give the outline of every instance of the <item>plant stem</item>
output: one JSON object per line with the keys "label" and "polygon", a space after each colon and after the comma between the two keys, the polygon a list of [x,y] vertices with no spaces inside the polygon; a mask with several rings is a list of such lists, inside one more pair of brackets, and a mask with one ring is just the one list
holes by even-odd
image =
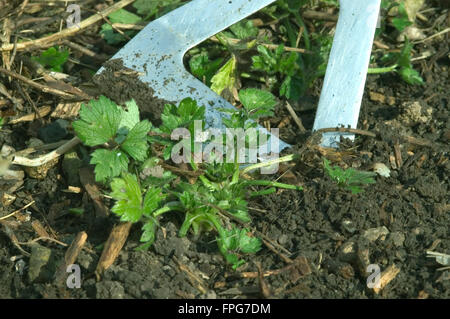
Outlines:
{"label": "plant stem", "polygon": [[264,167],[271,166],[271,165],[283,162],[291,161],[295,159],[296,157],[296,155],[295,154],[291,154],[289,155],[271,160],[259,163],[258,163],[248,166],[241,170],[241,175],[245,174],[252,170]]}
{"label": "plant stem", "polygon": [[253,192],[250,194],[250,197],[254,197],[258,196],[267,195],[274,193],[276,190],[276,188],[275,187],[271,187],[271,188],[259,191]]}
{"label": "plant stem", "polygon": [[154,217],[156,217],[170,211],[175,211],[173,210],[179,211],[183,211],[183,207],[181,205],[178,201],[173,201],[175,202],[170,202],[168,203],[163,207],[157,210],[153,213]]}
{"label": "plant stem", "polygon": [[396,64],[393,65],[388,67],[376,68],[368,68],[367,74],[377,74],[388,73],[394,71],[395,71],[398,65]]}
{"label": "plant stem", "polygon": [[300,186],[299,186],[288,184],[273,181],[261,180],[250,180],[244,182],[250,185],[267,186],[269,186],[281,188],[295,190],[302,190],[304,189]]}

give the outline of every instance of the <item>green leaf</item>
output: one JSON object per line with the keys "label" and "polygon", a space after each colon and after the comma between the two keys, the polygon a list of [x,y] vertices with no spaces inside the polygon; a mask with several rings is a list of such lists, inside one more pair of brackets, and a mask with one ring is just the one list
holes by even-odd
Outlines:
{"label": "green leaf", "polygon": [[80,120],[74,121],[72,125],[77,135],[83,143],[89,146],[94,146],[106,143],[114,138],[118,130],[122,113],[120,108],[115,103],[104,96],[100,96],[98,100],[91,100],[87,106],[83,104],[79,113],[80,115]]}
{"label": "green leaf", "polygon": [[149,216],[159,207],[159,203],[167,196],[165,196],[161,194],[162,190],[158,187],[152,187],[147,190],[147,191],[144,198],[143,205],[143,214],[147,216]]}
{"label": "green leaf", "polygon": [[133,3],[133,7],[137,9],[137,13],[141,15],[147,16],[151,16],[157,13],[158,9],[158,2],[160,1],[144,0],[137,0]]}
{"label": "green leaf", "polygon": [[128,166],[129,160],[127,156],[122,152],[115,150],[98,149],[93,152],[92,157],[90,163],[95,165],[95,180],[103,183],[107,181],[108,179],[119,176],[123,171],[128,171]]}
{"label": "green leaf", "polygon": [[150,17],[157,16],[161,16],[167,12],[171,11],[177,7],[181,4],[181,0],[138,0],[133,3],[133,7],[137,9],[137,13],[141,15],[145,16],[145,19],[149,19]]}
{"label": "green leaf", "polygon": [[248,89],[240,90],[239,94],[239,98],[249,116],[249,118],[254,119],[265,116],[273,116],[273,109],[276,104],[275,97],[269,92],[253,88]]}
{"label": "green leaf", "polygon": [[230,25],[230,29],[238,39],[245,39],[253,37],[256,37],[258,34],[258,28],[254,26],[253,21],[245,19],[231,26]]}
{"label": "green leaf", "polygon": [[400,32],[402,32],[407,26],[412,25],[412,21],[409,21],[408,15],[406,11],[405,6],[403,2],[398,3],[398,16],[392,19],[392,23],[396,29]]}
{"label": "green leaf", "polygon": [[120,221],[138,222],[144,212],[142,205],[142,195],[140,187],[137,181],[136,176],[128,173],[124,173],[122,178],[114,178],[111,184],[111,190],[112,188],[111,196],[117,201],[111,210],[117,215],[120,216]]}
{"label": "green leaf", "polygon": [[50,68],[53,71],[62,72],[62,67],[67,60],[69,56],[69,51],[65,49],[61,50],[57,47],[51,47],[44,51],[43,51],[39,57],[33,57],[32,59],[36,61],[42,65],[46,68]]}
{"label": "green leaf", "polygon": [[133,98],[132,100],[125,103],[127,110],[122,110],[121,121],[119,125],[120,128],[124,127],[130,130],[140,121],[140,115],[139,108]]}
{"label": "green leaf", "polygon": [[236,58],[233,54],[232,56],[218,72],[212,77],[211,82],[212,83],[211,88],[213,91],[220,95],[224,89],[232,90],[235,84],[236,80],[236,68],[237,62]]}
{"label": "green leaf", "polygon": [[400,69],[398,72],[404,81],[412,85],[419,85],[424,83],[423,79],[417,71],[411,68],[400,68]]}
{"label": "green leaf", "polygon": [[[135,24],[139,23],[142,19],[138,16],[124,9],[120,9],[108,15],[108,17],[111,23]],[[127,39],[121,34],[115,32],[110,24],[106,23],[102,25],[100,33],[106,41],[110,44],[117,44]],[[123,32],[131,38],[137,32],[128,30]]]}
{"label": "green leaf", "polygon": [[143,225],[142,230],[143,231],[140,240],[140,242],[144,242],[148,244],[147,248],[153,243],[155,239],[156,227],[157,225],[155,219],[151,218]]}
{"label": "green leaf", "polygon": [[354,194],[362,192],[359,186],[361,185],[377,183],[376,182],[373,177],[375,177],[377,173],[371,172],[361,171],[350,168],[344,170],[338,166],[331,167],[329,161],[325,158],[323,158],[323,162],[324,168],[326,172],[332,179],[336,181],[339,186],[345,188],[349,190]]}
{"label": "green leaf", "polygon": [[142,20],[139,16],[124,9],[120,9],[108,15],[108,17],[111,23],[115,23],[134,24],[138,23]]}
{"label": "green leaf", "polygon": [[304,91],[305,87],[303,80],[301,78],[295,77],[287,76],[283,82],[280,87],[280,96],[284,96],[289,99],[296,100],[300,99],[301,95]]}
{"label": "green leaf", "polygon": [[136,160],[140,161],[144,161],[147,157],[148,146],[147,141],[147,135],[151,128],[151,123],[147,119],[136,124],[131,130],[128,134],[125,140],[121,146],[122,151],[123,150],[132,157]]}
{"label": "green leaf", "polygon": [[205,108],[206,107],[200,106],[199,107],[196,101],[190,98],[185,98],[180,102],[178,107],[172,104],[166,104],[161,116],[162,124],[159,129],[164,133],[171,134],[174,129],[179,128],[189,128],[193,124],[195,120],[204,120]]}
{"label": "green leaf", "polygon": [[210,86],[212,78],[217,71],[220,67],[223,62],[223,58],[219,58],[212,61],[210,60],[207,52],[203,52],[200,54],[194,55],[189,61],[190,70],[193,75],[197,77],[201,81],[205,81],[208,86]]}
{"label": "green leaf", "polygon": [[237,252],[248,253],[255,253],[261,249],[261,241],[257,238],[248,236],[248,229],[240,229],[235,227],[229,230],[224,229],[220,229],[219,233],[220,237],[217,239],[219,248],[222,253],[225,257],[227,261],[233,265],[233,269],[235,269],[244,263],[245,261],[239,259]]}
{"label": "green leaf", "polygon": [[258,252],[261,248],[261,242],[258,238],[249,236],[248,233],[250,232],[246,229],[242,229],[240,233],[239,242],[239,249],[244,253],[254,253]]}

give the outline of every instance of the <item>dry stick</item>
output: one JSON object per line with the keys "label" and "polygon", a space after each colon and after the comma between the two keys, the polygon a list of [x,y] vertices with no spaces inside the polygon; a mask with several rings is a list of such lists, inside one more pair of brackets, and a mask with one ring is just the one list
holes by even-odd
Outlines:
{"label": "dry stick", "polygon": [[[8,121],[8,124],[16,124],[22,122],[31,122],[35,120],[36,118],[36,113],[31,113],[33,114],[29,114],[22,116],[19,118],[11,120]],[[51,107],[49,106],[42,106],[37,109],[37,114],[39,118],[41,118],[47,116],[51,111]]]}
{"label": "dry stick", "polygon": [[3,226],[3,229],[5,233],[10,239],[15,247],[20,251],[26,256],[29,257],[31,254],[24,250],[20,245],[17,238],[14,233],[6,223],[0,220],[0,224],[4,225]]}
{"label": "dry stick", "polygon": [[15,215],[16,214],[32,205],[36,202],[33,199],[33,201],[29,203],[23,207],[17,210],[12,213],[2,217],[0,217],[0,221],[3,220],[4,220]]}
{"label": "dry stick", "polygon": [[323,133],[330,132],[341,132],[350,133],[368,136],[372,137],[376,137],[376,134],[365,130],[349,128],[340,128],[336,127],[338,128],[323,128],[316,131],[319,132]]}
{"label": "dry stick", "polygon": [[[293,262],[294,261],[282,253],[276,250],[274,246],[272,244],[273,242],[271,243],[263,238],[262,240],[264,244],[265,244],[267,248],[276,254],[285,262],[289,264],[292,264]],[[257,235],[261,237],[264,237],[262,235],[264,234],[257,232]],[[268,237],[264,236],[265,237],[267,238]]]}
{"label": "dry stick", "polygon": [[301,132],[302,133],[306,132],[306,130],[303,125],[301,120],[297,115],[292,107],[288,101],[286,101],[286,107],[290,114],[293,118],[295,122],[299,128]]}
{"label": "dry stick", "polygon": [[40,157],[34,159],[30,159],[23,157],[19,156],[15,156],[12,162],[12,164],[31,167],[37,167],[57,158],[61,155],[65,153],[77,145],[81,142],[78,137],[71,138],[71,140],[59,147],[55,150],[51,152]]}
{"label": "dry stick", "polygon": [[39,111],[36,106],[36,105],[29,95],[27,91],[26,93],[26,89],[25,91],[20,84],[21,83],[17,83],[17,87],[18,87],[21,94],[28,102],[32,107],[35,112],[35,114],[39,120],[42,126],[44,123]]}
{"label": "dry stick", "polygon": [[311,19],[329,21],[336,22],[338,21],[338,17],[337,15],[329,14],[325,12],[316,11],[312,10],[306,10],[302,12],[302,16],[307,19]]}
{"label": "dry stick", "polygon": [[[103,19],[103,17],[108,15],[122,8],[135,1],[136,0],[122,0],[109,7],[102,11],[93,15],[86,19],[80,22],[79,27],[76,25],[53,34],[42,38],[30,41],[23,42],[17,44],[17,50],[21,51],[30,47],[48,45],[57,41],[63,38],[69,37],[97,22]],[[8,51],[13,50],[14,46],[13,44],[8,44],[1,47],[0,51]]]}
{"label": "dry stick", "polygon": [[66,252],[65,256],[64,261],[58,270],[55,276],[56,282],[59,285],[66,283],[64,280],[67,275],[67,270],[68,266],[74,264],[85,243],[88,236],[87,236],[86,232],[82,231],[77,234],[76,238],[75,238]]}
{"label": "dry stick", "polygon": [[104,58],[95,52],[77,43],[69,41],[70,40],[65,40],[63,43],[67,46],[82,53],[87,56],[94,58],[95,60],[102,61],[106,59],[106,57]]}
{"label": "dry stick", "polygon": [[12,71],[10,71],[1,67],[0,68],[0,72],[17,79],[35,88],[40,90],[45,93],[49,93],[52,94],[68,99],[73,99],[75,96],[71,94],[66,93],[66,92],[55,89],[35,82],[23,76]]}
{"label": "dry stick", "polygon": [[447,28],[435,34],[433,34],[433,35],[422,40],[416,41],[412,43],[415,44],[416,44],[425,42],[430,40],[436,37],[444,34],[450,32],[450,28]]}
{"label": "dry stick", "polygon": [[129,234],[132,224],[131,222],[123,222],[115,226],[114,226],[106,243],[105,244],[102,254],[96,268],[95,272],[97,280],[99,280],[106,269],[107,269],[112,265],[119,254]]}

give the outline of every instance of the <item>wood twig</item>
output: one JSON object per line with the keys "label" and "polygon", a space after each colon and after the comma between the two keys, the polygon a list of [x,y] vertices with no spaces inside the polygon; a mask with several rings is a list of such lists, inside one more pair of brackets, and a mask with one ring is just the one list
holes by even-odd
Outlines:
{"label": "wood twig", "polygon": [[[49,36],[44,37],[34,40],[18,43],[17,44],[17,50],[20,51],[33,47],[50,46],[61,39],[71,36],[97,22],[103,19],[103,17],[108,15],[122,8],[135,1],[136,0],[121,0],[113,5],[98,13],[94,14],[86,19],[82,21],[77,25],[62,30]],[[15,44],[7,44],[0,47],[0,51],[8,51],[13,50]]]}
{"label": "wood twig", "polygon": [[332,132],[341,132],[350,133],[368,136],[372,137],[376,137],[376,134],[365,130],[349,128],[339,127],[335,127],[337,128],[323,128],[316,131],[323,133]]}
{"label": "wood twig", "polygon": [[296,113],[288,101],[286,101],[285,105],[288,111],[294,120],[294,121],[297,125],[300,130],[301,134],[302,133],[306,132],[306,129],[305,129],[301,120],[297,115]]}
{"label": "wood twig", "polygon": [[95,273],[97,280],[99,280],[104,272],[106,270],[112,265],[118,256],[120,252],[128,237],[132,224],[131,222],[122,222],[115,226],[114,226],[106,243],[102,252],[102,254],[96,268]]}
{"label": "wood twig", "polygon": [[59,96],[63,98],[70,99],[74,99],[76,95],[69,94],[63,91],[56,89],[40,84],[21,75],[15,72],[7,70],[7,69],[0,67],[0,73],[2,73],[12,77],[23,82],[28,85],[37,89],[45,93],[47,93]]}
{"label": "wood twig", "polygon": [[16,155],[11,163],[13,164],[30,167],[37,167],[42,165],[57,158],[65,153],[77,145],[81,142],[78,137],[75,137],[70,140],[55,150],[49,153],[34,159],[29,159],[25,157],[19,156]]}
{"label": "wood twig", "polygon": [[86,241],[88,236],[87,236],[86,232],[83,231],[78,233],[76,237],[72,242],[66,252],[65,256],[64,261],[60,267],[57,271],[55,275],[56,283],[59,285],[66,283],[64,280],[67,275],[67,269],[70,265],[74,264]]}

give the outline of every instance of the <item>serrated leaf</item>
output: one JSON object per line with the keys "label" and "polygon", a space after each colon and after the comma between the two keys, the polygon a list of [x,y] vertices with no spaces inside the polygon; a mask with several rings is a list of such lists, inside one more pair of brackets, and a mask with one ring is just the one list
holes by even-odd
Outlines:
{"label": "serrated leaf", "polygon": [[246,39],[252,37],[256,37],[258,34],[258,28],[254,26],[254,23],[250,20],[244,19],[235,24],[231,26],[230,25],[230,29],[238,39]]}
{"label": "serrated leaf", "polygon": [[424,83],[422,78],[419,73],[415,70],[411,68],[402,68],[398,71],[403,80],[409,84],[414,85],[419,85]]}
{"label": "serrated leaf", "polygon": [[136,124],[131,130],[128,134],[125,140],[121,146],[121,149],[125,151],[125,152],[136,160],[140,161],[144,161],[147,157],[148,146],[147,141],[147,135],[151,128],[151,124],[149,121],[145,120]]}
{"label": "serrated leaf", "polygon": [[114,178],[111,184],[111,190],[112,188],[111,196],[117,201],[111,210],[117,215],[120,216],[121,221],[137,222],[141,217],[144,211],[142,208],[142,195],[140,187],[137,181],[136,176],[125,172],[122,178]]}
{"label": "serrated leaf", "polygon": [[94,146],[106,143],[114,138],[118,130],[121,119],[121,111],[115,103],[104,96],[100,96],[98,100],[91,100],[87,106],[83,104],[79,112],[80,120],[74,121],[72,125],[77,135],[83,143],[89,146]]}
{"label": "serrated leaf", "polygon": [[406,11],[405,6],[403,2],[400,2],[398,6],[398,16],[392,19],[392,23],[397,30],[401,32],[408,26],[412,24],[411,20],[410,22],[408,16],[408,15]]}
{"label": "serrated leaf", "polygon": [[156,187],[151,187],[147,192],[145,195],[143,203],[143,210],[145,215],[149,216],[158,208],[159,204],[165,197],[166,196],[161,195],[162,190],[160,188]]}
{"label": "serrated leaf", "polygon": [[255,119],[262,116],[273,116],[273,109],[276,104],[275,97],[269,92],[253,88],[242,90],[239,93],[239,98],[244,107],[248,113],[250,118]]}
{"label": "serrated leaf", "polygon": [[211,82],[212,83],[211,88],[213,91],[220,95],[224,89],[232,90],[235,84],[236,80],[236,66],[237,62],[236,58],[233,54],[232,56],[218,72],[212,77]]}
{"label": "serrated leaf", "polygon": [[122,110],[122,116],[121,121],[119,126],[120,128],[124,127],[130,130],[140,121],[140,115],[139,108],[133,98],[132,100],[125,103],[127,110]]}
{"label": "serrated leaf", "polygon": [[60,72],[62,71],[62,67],[67,60],[69,56],[69,50],[62,50],[57,47],[51,47],[46,50],[42,52],[40,56],[31,58],[38,62],[46,68],[48,67],[53,71]]}
{"label": "serrated leaf", "polygon": [[140,242],[144,242],[150,245],[154,242],[155,238],[156,227],[157,225],[155,219],[151,218],[145,223],[141,229],[143,230],[140,240]]}
{"label": "serrated leaf", "polygon": [[[142,19],[138,16],[124,9],[120,9],[108,15],[108,17],[111,23],[135,24],[139,23]],[[121,34],[115,32],[110,24],[106,23],[102,25],[100,33],[106,41],[110,44],[117,44],[127,39]],[[137,32],[128,30],[123,32],[130,37],[131,37]]]}
{"label": "serrated leaf", "polygon": [[133,7],[137,9],[137,13],[141,15],[151,16],[158,12],[158,1],[146,0],[137,0],[133,3]]}
{"label": "serrated leaf", "polygon": [[107,181],[108,179],[119,176],[123,171],[128,171],[128,166],[129,160],[127,156],[122,152],[118,150],[97,149],[93,152],[92,157],[90,163],[95,165],[95,180],[103,183]]}
{"label": "serrated leaf", "polygon": [[304,87],[303,79],[295,77],[287,76],[283,82],[280,87],[280,96],[284,96],[289,99],[296,100],[300,99],[301,95],[305,88]]}
{"label": "serrated leaf", "polygon": [[239,249],[244,253],[254,253],[258,252],[261,248],[261,241],[257,238],[248,236],[248,230],[246,229],[242,229],[240,233],[239,244]]}
{"label": "serrated leaf", "polygon": [[124,9],[119,9],[108,15],[108,19],[109,19],[111,23],[115,23],[134,24],[138,23],[143,19],[137,15],[131,12]]}
{"label": "serrated leaf", "polygon": [[223,61],[223,58],[219,58],[212,61],[209,58],[208,54],[205,52],[194,56],[189,60],[189,64],[190,68],[192,74],[202,81],[204,80],[208,86],[210,85],[212,76],[216,73]]}

